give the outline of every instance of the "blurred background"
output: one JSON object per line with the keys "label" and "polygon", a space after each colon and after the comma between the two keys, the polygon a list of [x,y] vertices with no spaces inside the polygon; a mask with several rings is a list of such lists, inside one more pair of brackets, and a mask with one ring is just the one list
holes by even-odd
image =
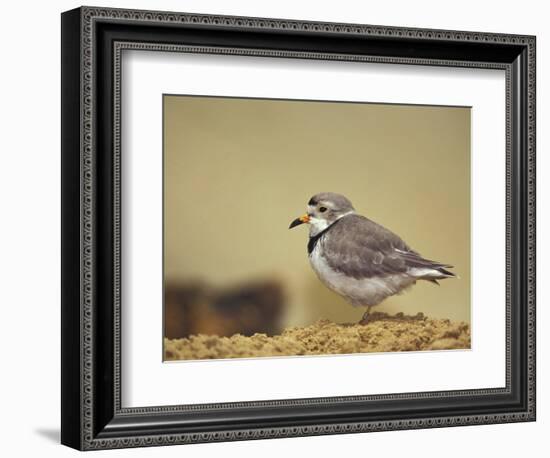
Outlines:
{"label": "blurred background", "polygon": [[470,322],[470,109],[466,107],[446,107],[208,97],[164,95],[164,221],[165,337],[176,338],[200,333],[221,335],[264,333],[277,334],[288,326],[305,326],[324,318],[340,323],[359,321],[365,310],[351,306],[320,283],[309,264],[306,247],[308,235],[306,225],[288,231],[289,222],[305,212],[308,199],[317,192],[330,191],[346,194],[359,212],[401,236],[414,249],[430,259],[452,264],[460,278],[441,281],[441,287],[421,281],[406,293],[389,298],[374,310],[392,313],[401,312]]}

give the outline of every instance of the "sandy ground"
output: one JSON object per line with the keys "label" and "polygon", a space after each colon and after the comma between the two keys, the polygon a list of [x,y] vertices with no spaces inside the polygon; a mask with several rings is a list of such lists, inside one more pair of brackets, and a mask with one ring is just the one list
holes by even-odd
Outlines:
{"label": "sandy ground", "polygon": [[401,314],[390,316],[383,313],[373,313],[366,324],[338,324],[323,319],[307,327],[294,327],[286,329],[281,335],[271,336],[259,333],[249,337],[238,334],[228,337],[221,337],[210,335],[196,335],[180,339],[165,339],[165,360],[244,358],[268,356],[281,356],[409,351],[460,349],[470,349],[470,325],[463,322],[454,322],[444,319],[429,319],[420,314],[415,316],[405,316]]}

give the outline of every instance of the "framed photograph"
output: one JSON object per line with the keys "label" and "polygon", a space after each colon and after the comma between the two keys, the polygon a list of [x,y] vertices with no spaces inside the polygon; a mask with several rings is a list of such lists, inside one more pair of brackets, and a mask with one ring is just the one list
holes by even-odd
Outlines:
{"label": "framed photograph", "polygon": [[535,39],[530,36],[83,7],[62,13],[62,444],[83,450],[529,421],[535,421]]}

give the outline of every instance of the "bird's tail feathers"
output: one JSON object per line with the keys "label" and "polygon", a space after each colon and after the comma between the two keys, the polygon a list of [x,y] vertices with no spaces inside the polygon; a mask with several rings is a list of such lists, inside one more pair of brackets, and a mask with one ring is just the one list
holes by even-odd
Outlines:
{"label": "bird's tail feathers", "polygon": [[408,273],[418,279],[426,280],[438,284],[437,280],[448,278],[455,278],[458,276],[446,269],[452,268],[454,266],[423,258],[419,253],[412,251],[396,250],[409,268]]}
{"label": "bird's tail feathers", "polygon": [[438,280],[449,278],[457,278],[457,275],[453,273],[442,267],[435,267],[435,268],[422,272],[423,273],[418,272],[420,275],[417,277],[420,279],[429,281],[435,284],[439,285]]}

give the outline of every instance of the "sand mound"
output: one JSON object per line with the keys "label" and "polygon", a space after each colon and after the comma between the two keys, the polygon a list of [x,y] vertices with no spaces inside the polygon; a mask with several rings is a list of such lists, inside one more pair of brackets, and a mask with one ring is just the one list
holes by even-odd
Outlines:
{"label": "sand mound", "polygon": [[383,313],[371,314],[368,324],[339,324],[326,320],[321,320],[309,326],[287,328],[281,335],[269,336],[262,334],[255,334],[249,337],[238,334],[228,337],[221,337],[209,335],[196,335],[180,339],[164,339],[165,360],[244,358],[267,356],[280,356],[359,353],[455,349],[470,349],[470,326],[466,323],[447,320],[425,318],[422,314],[411,317],[400,314],[389,316]]}

